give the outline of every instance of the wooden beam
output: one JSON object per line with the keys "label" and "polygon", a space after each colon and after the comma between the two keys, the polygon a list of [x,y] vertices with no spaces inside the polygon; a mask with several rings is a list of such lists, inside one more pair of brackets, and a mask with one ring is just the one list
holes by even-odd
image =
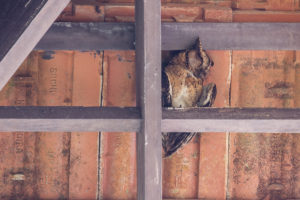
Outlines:
{"label": "wooden beam", "polygon": [[162,199],[162,157],[161,118],[162,114],[161,107],[161,5],[161,0],[135,0],[136,38],[136,57],[137,91],[137,104],[141,107],[142,117],[143,120],[140,133],[137,136],[137,178],[138,200],[158,200]]}
{"label": "wooden beam", "polygon": [[140,112],[137,108],[92,107],[30,107],[0,107],[0,131],[3,132],[17,131],[26,132],[40,132],[38,131],[55,132],[59,131],[72,132],[74,131],[79,132],[83,131],[86,132],[104,131],[121,132],[136,132],[140,130],[141,119]]}
{"label": "wooden beam", "polygon": [[192,42],[199,36],[203,44],[203,49],[224,50],[300,50],[300,23],[201,23],[197,24],[191,23],[166,23],[162,28],[162,48],[165,50],[177,50],[179,47],[185,49],[191,46]]}
{"label": "wooden beam", "polygon": [[63,22],[59,22],[52,25],[52,26],[35,48],[41,50],[80,50],[84,51],[93,50],[110,50],[108,49],[117,50],[134,50],[135,46],[134,45],[135,38],[134,37],[135,33],[134,24],[130,23],[77,23]]}
{"label": "wooden beam", "polygon": [[[232,49],[233,50],[300,50],[300,23],[162,23],[162,50],[177,50],[189,48],[194,42],[199,35],[205,49],[222,50]],[[135,50],[134,40],[134,24],[130,23],[77,23],[62,22],[55,23],[40,42],[35,48],[45,50],[103,50],[107,49],[124,50]]]}
{"label": "wooden beam", "polygon": [[236,132],[259,133],[300,133],[300,109],[287,109],[265,108],[201,108],[203,109],[195,108],[182,110],[168,109],[163,111],[162,130],[164,132]]}
{"label": "wooden beam", "polygon": [[[142,117],[138,108],[94,107],[0,107],[0,132],[9,131],[46,131],[50,132],[61,131],[109,131],[122,132],[126,131],[137,132],[141,130]],[[245,132],[254,133],[258,132],[281,133],[300,133],[300,109],[254,108],[191,108],[189,109],[164,109],[162,113],[162,131],[167,132],[222,132],[226,131],[235,132]]]}
{"label": "wooden beam", "polygon": [[70,0],[11,0],[1,5],[1,13],[0,24],[1,28],[0,35],[1,46],[0,51],[0,90],[1,90],[34,47],[46,32],[56,18],[66,6]]}

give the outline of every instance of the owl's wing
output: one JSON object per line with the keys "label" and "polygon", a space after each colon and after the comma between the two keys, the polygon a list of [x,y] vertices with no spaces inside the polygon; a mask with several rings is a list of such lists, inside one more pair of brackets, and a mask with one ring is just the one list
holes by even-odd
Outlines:
{"label": "owl's wing", "polygon": [[210,83],[207,85],[203,86],[201,95],[197,103],[197,106],[200,107],[211,107],[215,100],[217,93],[217,88],[215,84],[214,83]]}
{"label": "owl's wing", "polygon": [[162,71],[162,107],[170,107],[172,106],[170,90],[170,84],[167,76],[165,72],[166,71]]}
{"label": "owl's wing", "polygon": [[184,133],[172,132],[168,132],[166,133],[162,133],[162,144],[164,152],[164,157],[167,157],[171,155],[175,152],[185,144],[187,144],[193,137],[196,133],[190,133],[188,132]]}

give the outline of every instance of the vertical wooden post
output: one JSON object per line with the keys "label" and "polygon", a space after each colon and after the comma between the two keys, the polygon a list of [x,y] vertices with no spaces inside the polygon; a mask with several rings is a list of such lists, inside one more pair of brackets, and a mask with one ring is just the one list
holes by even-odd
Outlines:
{"label": "vertical wooden post", "polygon": [[136,12],[136,51],[137,101],[137,105],[141,107],[142,115],[143,119],[141,132],[137,134],[137,174],[138,196],[138,200],[157,200],[162,199],[162,189],[161,166],[162,161],[161,142],[161,119],[162,115],[161,106],[161,4],[160,0],[136,0],[135,6]]}

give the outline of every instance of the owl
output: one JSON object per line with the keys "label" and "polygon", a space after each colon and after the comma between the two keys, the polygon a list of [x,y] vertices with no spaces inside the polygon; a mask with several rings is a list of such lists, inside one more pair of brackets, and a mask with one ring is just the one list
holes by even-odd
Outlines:
{"label": "owl", "polygon": [[[166,67],[163,68],[162,73],[162,106],[165,107],[181,108],[200,107],[210,107],[213,103],[216,97],[217,89],[215,83],[210,83],[206,85],[202,84],[209,70],[214,64],[202,46],[199,37],[198,39],[193,47],[185,51],[181,51],[172,58]],[[197,133],[188,133],[190,132],[182,133],[168,132],[166,133],[162,133],[162,144],[164,152],[164,157],[170,156],[185,144],[187,144],[193,137]]]}

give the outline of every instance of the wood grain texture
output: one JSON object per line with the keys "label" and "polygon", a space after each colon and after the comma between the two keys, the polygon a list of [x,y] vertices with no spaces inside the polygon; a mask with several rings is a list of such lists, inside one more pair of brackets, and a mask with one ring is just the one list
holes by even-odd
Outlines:
{"label": "wood grain texture", "polygon": [[[180,50],[189,48],[199,36],[203,42],[203,48],[209,50],[247,50],[251,49],[256,50],[300,50],[300,23],[162,23],[162,50]],[[80,50],[89,50],[118,49],[127,50],[135,48],[134,27],[133,23],[77,23],[62,22],[55,23],[36,47],[36,49],[51,50],[61,49]]]}
{"label": "wood grain texture", "polygon": [[[12,28],[15,29],[16,27],[16,34],[10,34],[11,30],[9,29],[7,30],[9,34],[5,34],[6,29],[1,29],[1,40],[12,41],[3,46],[4,49],[1,54],[0,60],[0,74],[1,78],[0,83],[0,89],[2,89],[20,65],[32,50],[48,29],[61,12],[66,6],[70,0],[61,0],[41,1],[37,0],[33,1],[14,1],[19,2],[18,6],[21,6],[19,12],[24,12],[22,6],[26,8],[28,5],[31,9],[28,10],[29,14],[19,16],[19,18],[4,18],[2,26],[9,21],[9,23],[18,21],[20,17],[24,19],[21,24],[14,24],[17,26]],[[12,11],[8,9],[1,17],[2,18]],[[10,2],[7,1],[5,9],[9,8]],[[11,36],[13,39],[9,39]]]}
{"label": "wood grain texture", "polygon": [[208,119],[236,119],[236,120],[243,119],[260,119],[271,120],[275,119],[280,120],[285,120],[300,119],[300,108],[201,108],[175,109],[171,109],[167,108],[163,110],[163,119]]}
{"label": "wood grain texture", "polygon": [[142,0],[135,2],[136,32],[136,63],[137,85],[137,105],[141,107],[142,119],[143,119],[140,132],[137,136],[137,172],[138,200],[145,200],[162,199],[162,153],[161,149],[162,145],[161,130],[161,13],[160,0]]}
{"label": "wood grain texture", "polygon": [[300,49],[300,27],[299,23],[201,23],[197,24],[193,23],[166,23],[162,28],[162,50],[175,50],[179,48],[185,49],[190,47],[192,43],[191,41],[195,41],[197,37],[200,37],[203,42],[203,48],[213,50],[247,50],[251,49],[256,50],[260,49],[265,50],[280,50],[278,49],[286,50],[291,49],[295,50]]}
{"label": "wood grain texture", "polygon": [[261,133],[263,132],[272,133],[295,133],[299,132],[300,127],[299,120],[300,109],[287,109],[265,108],[205,108],[203,109],[197,109],[175,110],[174,109],[164,110],[162,124],[162,131],[175,132],[225,132],[223,131],[238,132]]}
{"label": "wood grain texture", "polygon": [[[65,131],[113,131],[117,132],[130,131],[139,131],[141,127],[141,116],[138,108],[119,108],[109,107],[105,108],[93,107],[0,107],[0,131]],[[210,132],[214,131],[218,132],[227,131],[258,132],[300,132],[300,109],[253,108],[192,108],[194,109],[177,110],[163,109],[162,130],[166,132]]]}
{"label": "wood grain texture", "polygon": [[117,132],[128,131],[136,131],[140,130],[140,114],[138,110],[134,108],[125,109],[121,108],[78,107],[5,107],[1,107],[3,117],[0,121],[1,131],[51,131],[49,132],[58,131],[85,131],[89,132],[100,131],[113,131]]}
{"label": "wood grain texture", "polygon": [[123,50],[134,49],[134,24],[130,23],[87,23],[55,22],[52,26],[35,48],[35,49],[50,50],[81,50],[85,51],[92,50],[107,50],[111,49],[118,50]]}

